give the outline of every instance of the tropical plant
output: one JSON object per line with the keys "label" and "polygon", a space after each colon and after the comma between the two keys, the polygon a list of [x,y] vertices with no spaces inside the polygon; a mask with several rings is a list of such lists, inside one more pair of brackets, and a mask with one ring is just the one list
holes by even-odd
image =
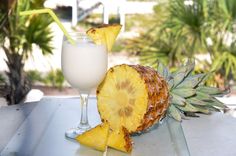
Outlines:
{"label": "tropical plant", "polygon": [[[235,26],[236,22],[236,1],[232,0],[219,0],[217,1],[216,2],[216,8],[218,9],[213,9],[214,15],[214,20],[212,23],[212,27],[214,28],[209,34],[210,38],[213,40],[214,44],[211,48],[212,49],[208,48],[212,51],[211,55],[212,59],[212,70],[213,70],[222,75],[229,80],[229,79],[233,79],[236,80],[236,30]],[[226,83],[225,81],[226,85],[229,85]]]}
{"label": "tropical plant", "polygon": [[1,73],[0,75],[0,84],[5,82],[5,79],[3,75]]}
{"label": "tropical plant", "polygon": [[169,65],[172,67],[174,67],[177,63],[178,65],[178,60],[181,61],[180,58],[183,58],[185,55],[178,50],[179,48],[173,33],[162,32],[162,37],[159,38],[159,37],[155,40],[153,41],[151,45],[147,44],[146,45],[146,46],[140,54],[141,57],[140,60],[143,64],[151,66],[155,68],[156,68],[156,62],[159,61],[167,65]]}
{"label": "tropical plant", "polygon": [[33,86],[36,82],[42,82],[43,80],[42,74],[38,71],[36,70],[31,70],[26,72],[27,76],[27,77]]}
{"label": "tropical plant", "polygon": [[58,70],[52,70],[43,78],[42,82],[43,82],[47,85],[52,85],[50,86],[56,87],[60,89],[62,89],[63,85],[65,80],[63,74],[61,70],[57,69]]}
{"label": "tropical plant", "polygon": [[223,91],[217,88],[205,85],[205,82],[208,78],[210,73],[205,73],[195,74],[193,73],[195,65],[193,61],[188,60],[188,62],[177,69],[176,71],[172,72],[169,71],[168,68],[161,63],[159,63],[157,69],[158,73],[162,75],[167,82],[169,87],[170,101],[170,105],[168,109],[168,115],[179,121],[183,118],[190,116],[197,117],[197,113],[209,114],[213,111],[222,111],[227,108],[225,105],[214,97],[220,97],[226,94],[228,94],[228,90]]}
{"label": "tropical plant", "polygon": [[[62,71],[58,69],[54,70],[52,70],[45,74],[43,74],[36,70],[31,70],[26,72],[28,78],[32,85],[36,85],[34,84],[37,83],[37,82],[47,86],[57,87],[58,89],[62,89],[63,85],[65,81]],[[1,76],[0,78],[0,83],[1,81]]]}
{"label": "tropical plant", "polygon": [[[134,45],[141,53],[141,63],[148,65],[155,66],[158,60],[172,67],[179,65],[182,59],[187,58],[195,58],[206,71],[206,68],[220,74],[229,80],[232,79],[236,80],[236,73],[235,75],[236,67],[236,30],[235,26],[236,12],[236,0],[209,0],[211,1],[203,0],[169,0],[168,3],[162,3],[155,7],[155,15],[151,17],[157,19],[156,24],[144,34],[132,41],[138,43],[138,46]],[[209,63],[198,59],[198,54],[209,54],[211,59]],[[157,16],[161,13],[161,17],[164,17],[161,22]],[[161,8],[165,9],[164,16]]]}
{"label": "tropical plant", "polygon": [[205,17],[206,19],[205,12],[205,0],[191,1],[194,3],[191,5],[186,5],[186,0],[170,0],[170,4],[169,7],[170,11],[169,18],[165,21],[162,29],[169,31],[173,33],[173,36],[179,46],[181,46],[181,50],[185,55],[189,57],[193,57],[193,55],[196,51],[198,52],[201,47],[203,40],[202,35],[205,23]]}
{"label": "tropical plant", "polygon": [[18,12],[38,8],[42,8],[44,0],[14,0],[12,1],[5,1],[1,2],[0,19],[0,26],[1,30],[0,35],[0,42],[1,46],[7,57],[6,62],[8,69],[6,73],[8,79],[5,88],[7,88],[7,92],[5,96],[9,104],[19,104],[28,92],[30,90],[31,86],[28,80],[24,71],[24,63],[26,59],[30,56],[33,51],[33,45],[37,45],[41,50],[43,54],[52,54],[52,48],[50,42],[52,39],[52,34],[49,26],[52,21],[50,18],[41,16],[33,15],[29,17],[20,17]]}
{"label": "tropical plant", "polygon": [[[180,62],[180,58],[188,57],[189,58],[193,58],[195,53],[201,52],[205,45],[202,37],[203,31],[206,27],[204,22],[207,17],[206,13],[205,1],[201,0],[197,3],[192,5],[186,5],[185,0],[179,0],[175,1],[173,0],[169,0],[168,4],[164,3],[159,5],[159,8],[163,7],[166,11],[164,20],[153,30],[153,36],[156,36],[154,41],[146,45],[149,48],[143,49],[141,56],[142,63],[151,62],[147,57],[152,58],[153,65],[156,65],[157,60],[164,59],[165,64],[169,64],[170,66],[174,66]],[[154,12],[158,15],[162,10],[157,8]],[[157,49],[153,51],[153,49]]]}

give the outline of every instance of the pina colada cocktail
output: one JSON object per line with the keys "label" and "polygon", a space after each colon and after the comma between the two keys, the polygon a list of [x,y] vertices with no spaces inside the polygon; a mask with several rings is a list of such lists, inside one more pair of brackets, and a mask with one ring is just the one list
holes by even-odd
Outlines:
{"label": "pina colada cocktail", "polygon": [[85,41],[81,40],[74,45],[70,44],[70,43],[65,41],[63,44],[62,63],[62,67],[63,73],[67,81],[75,88],[82,92],[87,92],[94,88],[98,87],[97,86],[102,80],[103,79],[107,69],[107,54],[106,47],[103,45],[97,45],[89,41],[83,40]]}
{"label": "pina colada cocktail", "polygon": [[62,51],[62,55],[61,59],[63,75],[69,83],[72,86],[78,90],[80,94],[81,101],[81,118],[80,123],[77,128],[72,128],[66,132],[66,136],[70,138],[74,138],[78,135],[91,128],[88,121],[87,110],[88,98],[89,94],[92,89],[97,87],[98,85],[103,79],[106,73],[107,67],[107,51],[105,45],[100,45],[94,44],[85,34],[77,33],[71,34],[71,35],[75,41],[74,45],[66,40],[63,41]]}
{"label": "pina colada cocktail", "polygon": [[82,34],[74,33],[68,36],[72,36],[72,41],[67,39],[63,41],[62,54],[62,70],[64,75],[67,80],[73,87],[78,89],[80,94],[81,112],[81,118],[80,123],[77,128],[74,128],[66,132],[66,136],[70,138],[74,138],[80,134],[90,129],[90,125],[89,125],[87,112],[88,98],[89,94],[92,89],[97,87],[102,81],[105,76],[107,68],[107,51],[110,51],[121,28],[121,25],[104,25],[97,28],[93,28],[89,29],[86,33]]}
{"label": "pina colada cocktail", "polygon": [[[120,31],[122,26],[118,24],[108,25],[103,25],[96,28],[90,28],[86,33],[82,34],[75,33],[69,34],[53,11],[49,9],[38,9],[36,10],[31,10],[20,12],[21,16],[36,14],[49,14],[52,18],[58,25],[61,29],[66,37],[63,41],[62,52],[62,70],[65,77],[70,84],[74,87],[78,89],[80,94],[81,112],[81,118],[80,123],[77,128],[72,129],[66,132],[66,136],[70,138],[74,138],[83,132],[90,128],[88,121],[87,109],[88,99],[89,94],[92,88],[96,88],[105,76],[106,71],[107,67],[107,51],[111,51],[111,49]],[[87,34],[92,40],[92,41],[88,39]]]}

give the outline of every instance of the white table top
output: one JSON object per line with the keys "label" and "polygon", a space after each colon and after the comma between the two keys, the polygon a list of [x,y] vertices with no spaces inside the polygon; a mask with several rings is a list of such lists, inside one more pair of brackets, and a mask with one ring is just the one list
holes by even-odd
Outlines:
{"label": "white table top", "polygon": [[[77,98],[61,98],[45,98],[38,102],[1,108],[0,111],[0,148],[1,156],[11,155],[24,156],[30,155],[31,156],[42,156],[47,155],[54,156],[79,156],[84,155],[88,156],[99,155],[103,155],[105,154],[80,145],[79,143],[73,142],[64,138],[64,132],[78,123],[80,114],[79,101]],[[146,155],[151,156],[157,155],[161,156],[184,155],[188,155],[187,149],[184,140],[186,138],[190,154],[194,156],[208,156],[212,155],[217,156],[236,156],[236,119],[220,113],[216,113],[211,115],[203,115],[199,118],[192,118],[189,120],[184,120],[181,124],[172,120],[168,120],[153,130],[140,136],[132,137],[135,143],[134,150],[131,155],[134,156],[142,156]],[[89,102],[89,118],[90,124],[94,126],[99,123],[99,116],[96,109],[96,100],[92,97]],[[109,149],[106,155],[118,156],[126,154]],[[183,133],[178,133],[183,129],[185,137],[184,139]],[[17,151],[16,153],[12,153],[12,151]]]}

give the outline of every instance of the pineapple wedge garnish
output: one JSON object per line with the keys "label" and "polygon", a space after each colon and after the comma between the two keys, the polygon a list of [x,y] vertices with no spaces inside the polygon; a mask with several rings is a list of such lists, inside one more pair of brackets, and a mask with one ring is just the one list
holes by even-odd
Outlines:
{"label": "pineapple wedge garnish", "polygon": [[97,150],[105,152],[104,151],[106,150],[108,137],[109,131],[109,124],[107,123],[103,123],[87,131],[82,134],[77,136],[76,139],[79,143],[93,148]]}
{"label": "pineapple wedge garnish", "polygon": [[132,150],[132,141],[128,131],[123,127],[118,131],[119,130],[110,130],[109,125],[106,121],[105,123],[100,124],[93,128],[87,131],[82,134],[77,136],[76,139],[79,143],[84,145],[95,149],[101,151],[105,151],[107,146],[123,152],[130,153]]}
{"label": "pineapple wedge garnish", "polygon": [[113,45],[120,31],[122,26],[118,24],[113,24],[111,25],[105,24],[101,26],[96,28],[91,28],[86,32],[89,37],[97,44],[102,45],[100,44],[106,45],[108,51],[111,51]]}
{"label": "pineapple wedge garnish", "polygon": [[107,144],[108,146],[117,150],[118,150],[129,153],[132,151],[132,141],[128,131],[123,127],[122,128],[122,129],[118,131],[111,131],[109,134],[108,142]]}

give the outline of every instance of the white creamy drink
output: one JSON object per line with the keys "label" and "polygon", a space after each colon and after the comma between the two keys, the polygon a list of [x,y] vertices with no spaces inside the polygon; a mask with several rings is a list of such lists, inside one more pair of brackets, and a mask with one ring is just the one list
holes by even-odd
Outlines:
{"label": "white creamy drink", "polygon": [[75,32],[70,34],[73,39],[75,43],[69,41],[64,38],[62,46],[61,63],[62,71],[65,78],[73,88],[75,88],[79,91],[81,108],[80,109],[81,113],[80,122],[78,126],[70,129],[66,131],[65,136],[69,138],[73,139],[80,134],[81,134],[91,128],[88,121],[87,109],[88,107],[88,99],[90,91],[98,86],[104,78],[106,74],[107,69],[108,57],[107,49],[106,45],[98,45],[93,43],[88,37],[85,33],[79,33]]}
{"label": "white creamy drink", "polygon": [[62,68],[63,74],[68,82],[75,88],[82,92],[90,91],[92,89],[97,87],[97,86],[103,79],[107,70],[107,64],[108,58],[106,48],[104,45],[97,45],[87,40],[80,40],[82,41],[78,41],[73,45],[66,41],[63,42],[62,51]]}
{"label": "white creamy drink", "polygon": [[[89,95],[92,89],[96,89],[105,77],[106,75],[108,60],[108,55],[107,50],[111,50],[113,44],[121,28],[120,25],[106,25],[101,27],[95,28],[91,28],[85,32],[74,32],[67,34],[67,38],[63,38],[61,61],[61,65],[63,74],[65,78],[69,83],[73,87],[79,90],[80,104],[80,122],[77,127],[71,128],[65,132],[65,136],[71,139],[75,139],[78,135],[82,134],[91,128],[88,119],[88,105]],[[74,111],[72,107],[70,111]]]}

